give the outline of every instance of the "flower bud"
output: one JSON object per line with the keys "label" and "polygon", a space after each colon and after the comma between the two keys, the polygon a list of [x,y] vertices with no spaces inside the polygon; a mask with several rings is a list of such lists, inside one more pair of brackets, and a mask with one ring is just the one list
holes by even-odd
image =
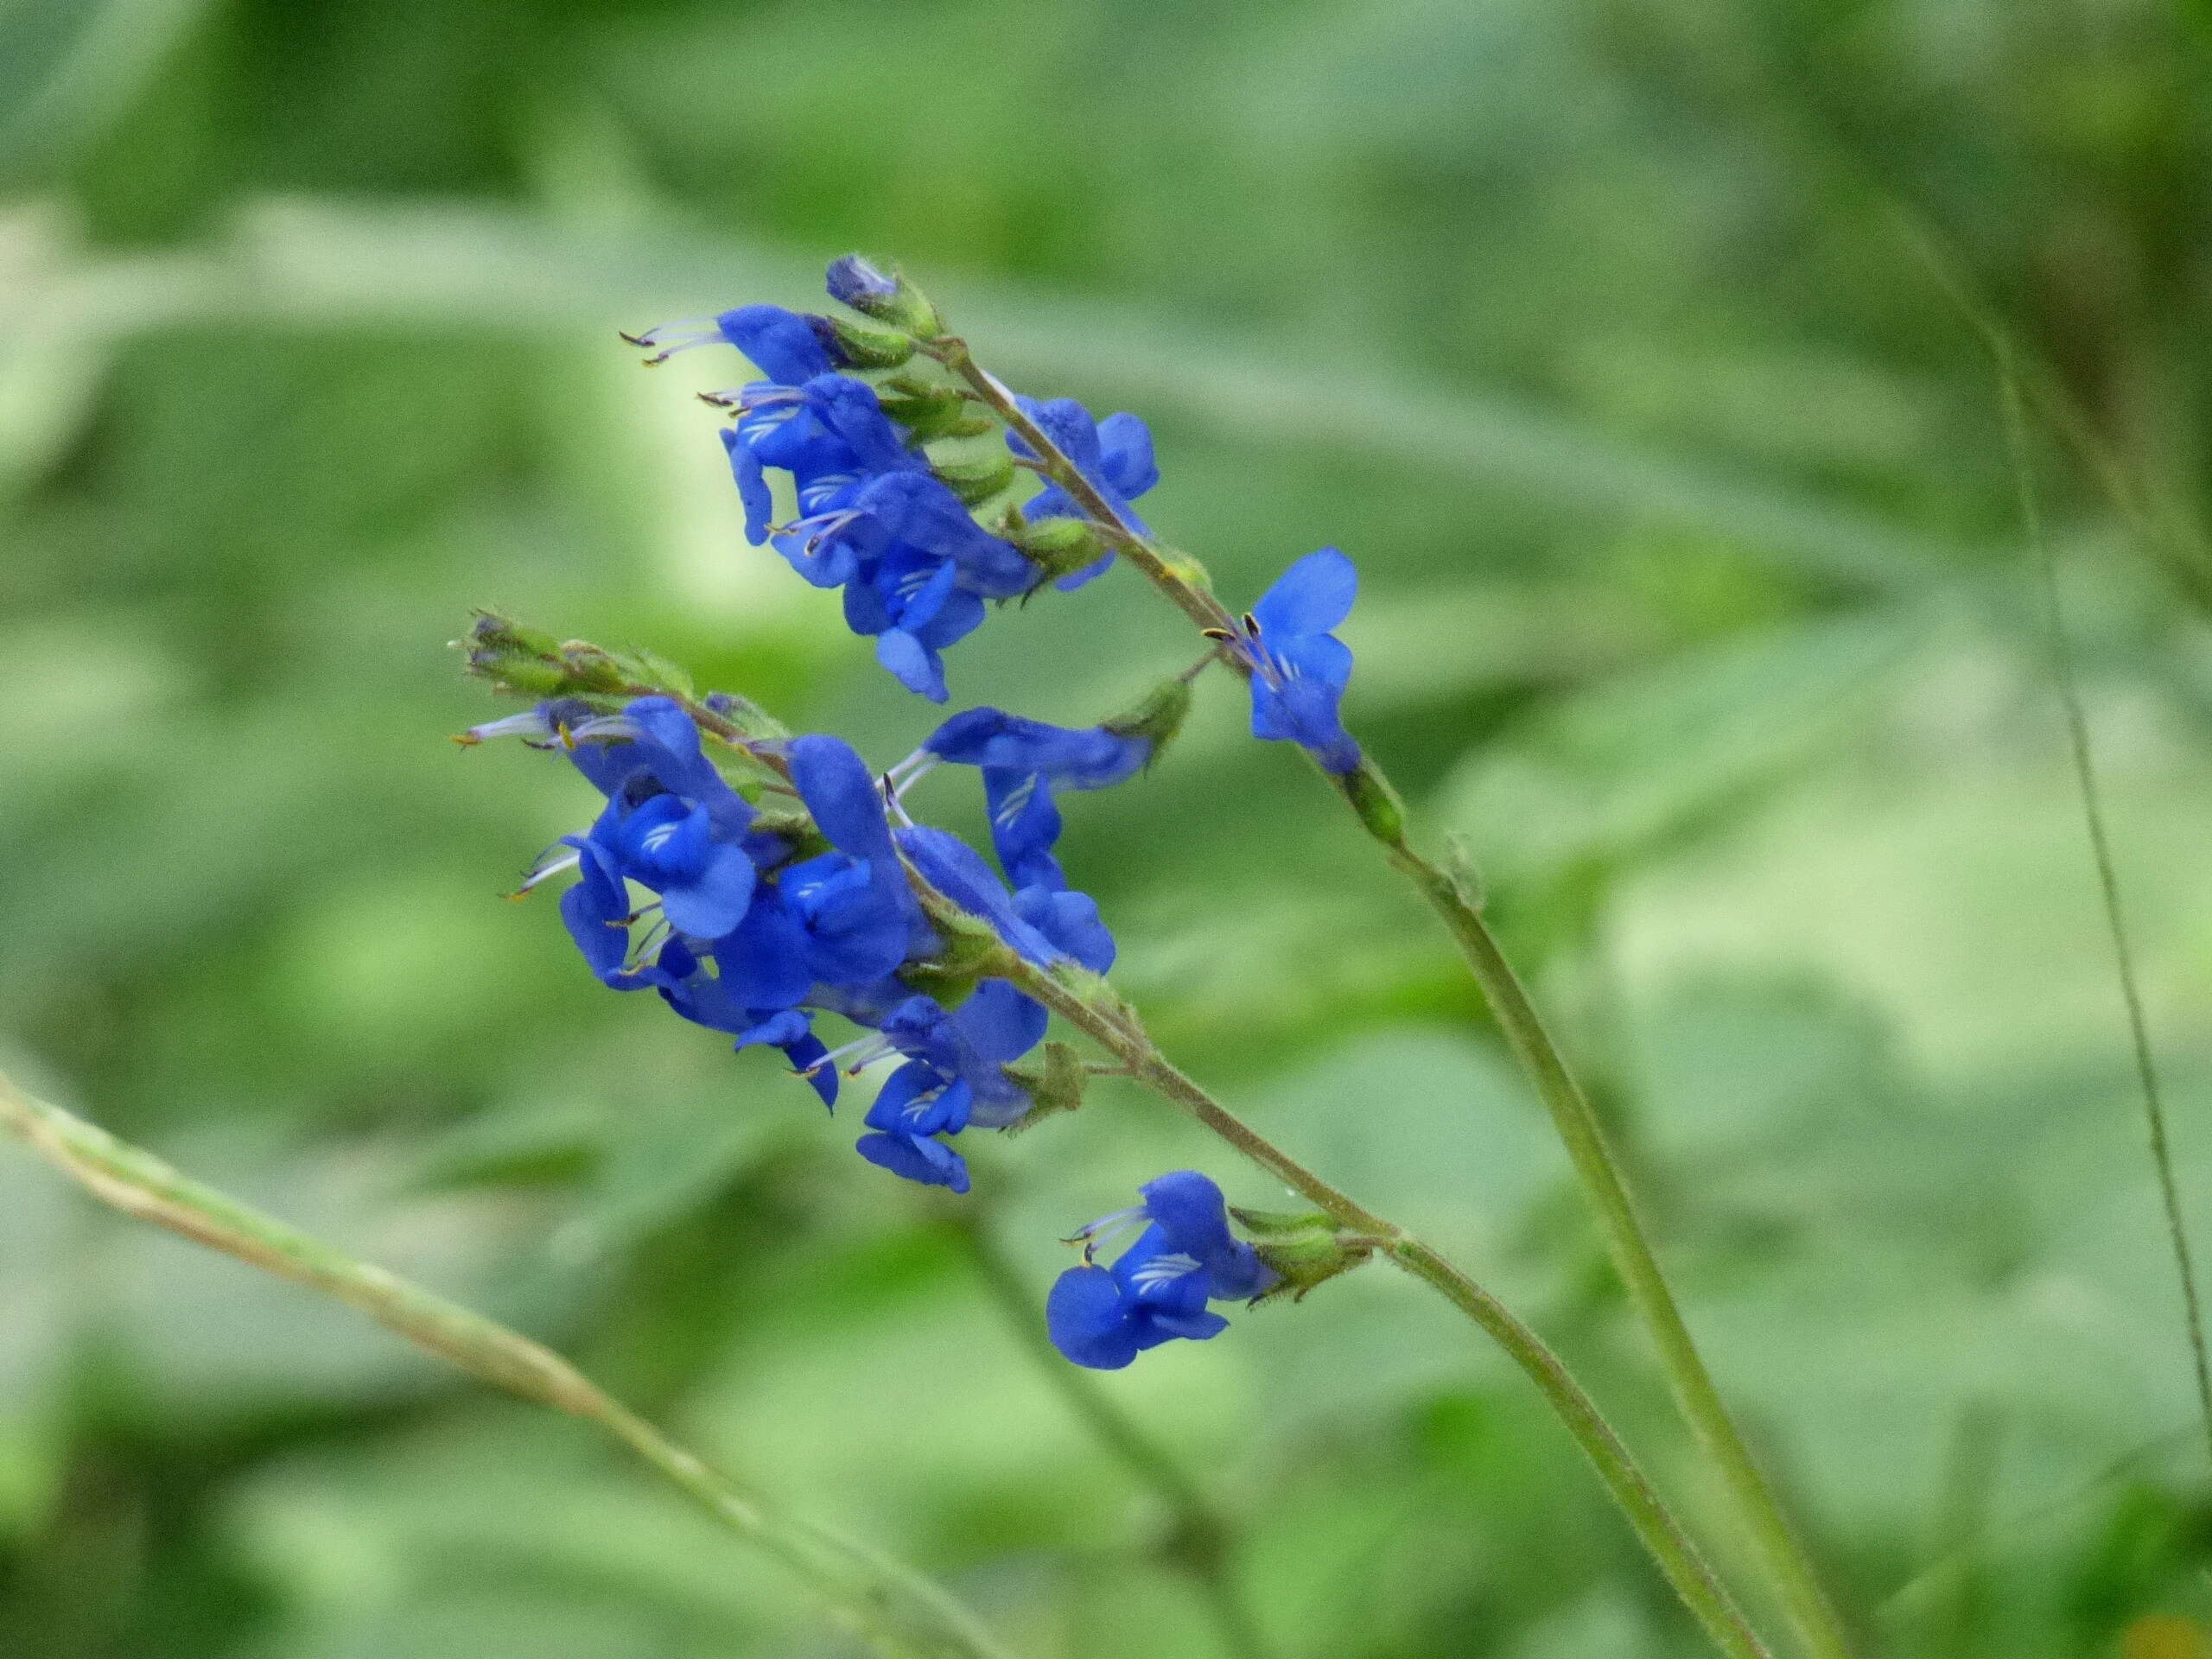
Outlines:
{"label": "flower bud", "polygon": [[709,693],[702,700],[707,709],[728,721],[744,738],[755,741],[779,742],[790,739],[791,729],[750,699],[736,694],[718,691]]}
{"label": "flower bud", "polygon": [[550,636],[531,630],[491,612],[479,612],[467,638],[453,644],[467,653],[467,672],[486,678],[499,687],[535,698],[551,697],[576,689],[557,642]]}
{"label": "flower bud", "polygon": [[925,339],[938,336],[944,330],[937,312],[927,298],[895,270],[887,273],[856,253],[836,259],[827,270],[826,288],[831,298],[863,315]]}
{"label": "flower bud", "polygon": [[1402,848],[1405,843],[1404,803],[1389,781],[1363,758],[1356,768],[1341,775],[1340,786],[1370,835],[1387,847]]}

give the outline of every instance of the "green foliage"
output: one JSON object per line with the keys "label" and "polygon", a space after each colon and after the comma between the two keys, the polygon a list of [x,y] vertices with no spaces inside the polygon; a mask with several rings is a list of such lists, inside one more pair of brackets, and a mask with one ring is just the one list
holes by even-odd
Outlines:
{"label": "green foliage", "polygon": [[[897,255],[1000,373],[1039,393],[1135,409],[1157,428],[1166,480],[1146,512],[1240,607],[1292,557],[1328,540],[1359,558],[1349,715],[1405,787],[1417,839],[1463,834],[1491,911],[1598,1085],[1724,1389],[1813,1520],[1810,1534],[1870,1648],[1916,1657],[2110,1654],[2150,1614],[2212,1617],[2202,1576],[2211,1486],[2126,1067],[2126,1046],[2012,516],[1998,402],[1972,332],[1897,222],[1900,205],[1931,227],[2166,533],[2148,548],[2083,472],[2050,470],[2154,1027],[2169,1067],[2183,1193],[2205,1217],[2212,680],[2190,580],[2211,417],[2201,19],[2149,0],[1302,0],[1271,7],[408,0],[360,8],[24,0],[0,18],[0,1031],[47,1091],[181,1164],[576,1353],[617,1391],[803,1508],[926,1562],[1027,1655],[1071,1659],[1216,1651],[1192,1586],[1161,1560],[1162,1518],[1083,1431],[945,1242],[931,1201],[864,1167],[805,1090],[589,982],[552,914],[497,897],[585,813],[574,779],[518,750],[461,753],[442,739],[498,711],[444,646],[472,606],[680,663],[801,728],[836,725],[885,761],[935,712],[903,696],[836,624],[833,605],[744,546],[712,419],[687,396],[736,377],[698,353],[639,375],[616,329],[741,300],[804,302],[823,257],[853,246]],[[162,1240],[88,1218],[39,1168],[0,1155],[0,1652],[77,1659],[639,1659],[834,1651],[798,1592],[560,1422],[525,1421],[344,1316]],[[1294,755],[1254,743],[1211,676],[1173,747],[1144,777],[1070,804],[1066,860],[1124,941],[1117,982],[1180,1063],[1360,1198],[1432,1234],[1522,1307],[1628,1427],[1701,1522],[1710,1497],[1664,1456],[1675,1433],[1562,1161],[1496,1048],[1447,942]],[[1499,1357],[1378,1267],[1105,1382],[1243,1526],[1253,1598],[1284,1654],[1414,1659],[1696,1652],[1695,1637],[1576,1460]],[[995,1227],[1040,1296],[1071,1227],[1124,1203],[1135,1182],[1185,1163],[1223,1178],[1234,1201],[1281,1205],[1132,1088],[1096,1078],[1081,1109],[989,1148]],[[955,697],[1096,720],[1187,667],[1179,619],[1122,575],[1004,620],[954,660]],[[949,769],[922,785],[919,808],[971,825],[977,812]]]}

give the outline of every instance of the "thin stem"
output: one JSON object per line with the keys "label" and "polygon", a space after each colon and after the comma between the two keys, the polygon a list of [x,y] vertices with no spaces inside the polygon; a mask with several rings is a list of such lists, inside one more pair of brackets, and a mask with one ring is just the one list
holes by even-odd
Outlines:
{"label": "thin stem", "polygon": [[[1740,1527],[1759,1554],[1794,1625],[1815,1659],[1850,1659],[1844,1623],[1713,1383],[1632,1204],[1593,1111],[1484,918],[1459,881],[1414,852],[1405,840],[1396,791],[1373,760],[1363,759],[1357,771],[1340,776],[1323,773],[1399,870],[1410,879],[1450,931],[1567,1149],[1632,1304],[1651,1334],[1675,1401],[1715,1469]],[[1116,548],[1203,630],[1233,632],[1237,625],[1192,561],[1149,542],[1024,411],[1004,385],[975,361],[964,340],[945,336],[927,347],[1007,422],[1043,462],[1047,476],[1082,505]],[[1237,652],[1219,655],[1247,678],[1252,668]]]}
{"label": "thin stem", "polygon": [[2208,1452],[2212,1454],[2212,1370],[2192,1252],[2172,1160],[2164,1098],[2133,955],[2088,728],[2064,617],[2056,559],[2049,543],[2030,467],[2024,405],[2008,346],[1999,339],[1991,341],[2003,386],[2006,435],[2016,477],[2018,512],[2035,565],[2050,656],[2064,715],[2070,757],[2126,1015],[2149,1145],[2183,1305],[2187,1335]]}
{"label": "thin stem", "polygon": [[1599,1217],[1617,1268],[1655,1342],[1679,1408],[1734,1501],[1738,1516],[1774,1578],[1787,1610],[1810,1651],[1828,1659],[1847,1659],[1847,1633],[1777,1497],[1727,1411],[1656,1259],[1595,1114],[1491,931],[1449,875],[1401,844],[1392,850],[1393,861],[1410,874],[1450,929],[1516,1056],[1538,1091]]}
{"label": "thin stem", "polygon": [[813,1587],[839,1619],[887,1653],[919,1659],[1010,1659],[973,1614],[923,1574],[824,1528],[781,1513],[762,1497],[710,1467],[597,1387],[562,1357],[524,1336],[233,1200],[58,1107],[29,1096],[0,1074],[0,1126],[107,1205],[357,1308],[424,1350],[501,1389],[597,1424],[729,1529],[779,1560]]}
{"label": "thin stem", "polygon": [[1039,1315],[1036,1298],[998,1244],[978,1209],[965,1208],[954,1228],[976,1263],[979,1276],[1009,1329],[1078,1420],[1159,1500],[1171,1519],[1165,1557],[1191,1577],[1205,1599],[1225,1651],[1237,1659],[1268,1659],[1271,1652],[1238,1580],[1235,1529],[1177,1457],[1122,1411],[1090,1372],[1066,1362],[1052,1345]]}
{"label": "thin stem", "polygon": [[993,969],[1091,1037],[1146,1084],[1308,1201],[1346,1231],[1363,1236],[1408,1272],[1437,1289],[1493,1338],[1533,1381],[1590,1461],[1661,1569],[1719,1649],[1735,1659],[1762,1659],[1767,1653],[1728,1593],[1590,1397],[1540,1338],[1472,1279],[1428,1245],[1364,1207],[1258,1134],[1159,1053],[1130,1011],[1096,981],[1082,995],[1052,975],[1010,954]]}

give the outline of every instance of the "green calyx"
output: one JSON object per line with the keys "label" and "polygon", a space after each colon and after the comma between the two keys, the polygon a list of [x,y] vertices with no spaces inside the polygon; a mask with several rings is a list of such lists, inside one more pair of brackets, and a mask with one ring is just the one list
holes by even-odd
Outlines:
{"label": "green calyx", "polygon": [[1056,1039],[1046,1042],[1033,1058],[1001,1068],[1031,1096],[1032,1108],[1008,1128],[1012,1131],[1025,1130],[1048,1116],[1079,1109],[1089,1077],[1083,1062],[1072,1046]]}
{"label": "green calyx", "polygon": [[879,402],[886,416],[925,442],[950,438],[976,436],[995,430],[995,422],[977,411],[969,396],[956,386],[931,385],[912,375],[902,374],[887,378],[877,386]]}
{"label": "green calyx", "polygon": [[1358,766],[1339,779],[1339,785],[1371,836],[1390,849],[1402,848],[1405,843],[1404,804],[1387,779],[1363,758]]}
{"label": "green calyx", "polygon": [[1011,456],[1002,453],[968,460],[931,462],[931,472],[966,505],[972,507],[1005,491],[1014,482],[1015,470]]}
{"label": "green calyx", "polygon": [[912,335],[899,328],[875,327],[847,316],[833,315],[828,319],[839,348],[851,366],[862,369],[888,369],[902,365],[912,357],[918,346]]}
{"label": "green calyx", "polygon": [[1082,519],[1056,517],[1031,523],[1016,508],[1008,510],[996,532],[1015,546],[1051,580],[1079,571],[1104,556],[1109,550],[1093,527]]}
{"label": "green calyx", "polygon": [[1118,737],[1149,739],[1152,747],[1146,765],[1153,764],[1179,732],[1192,705],[1194,694],[1189,680],[1179,677],[1161,683],[1133,709],[1101,722],[1103,729]]}
{"label": "green calyx", "polygon": [[1278,1275],[1278,1282],[1263,1293],[1260,1300],[1302,1300],[1313,1288],[1365,1262],[1374,1253],[1382,1241],[1343,1232],[1328,1217],[1316,1212],[1286,1212],[1259,1211],[1231,1206],[1230,1214],[1252,1239],[1260,1259]]}

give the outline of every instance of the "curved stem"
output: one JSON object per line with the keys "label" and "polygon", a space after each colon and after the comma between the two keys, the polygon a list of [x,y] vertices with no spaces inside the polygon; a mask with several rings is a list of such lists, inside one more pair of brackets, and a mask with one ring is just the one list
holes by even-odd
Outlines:
{"label": "curved stem", "polygon": [[1399,1266],[1438,1290],[1493,1338],[1538,1388],[1591,1463],[1662,1572],[1720,1650],[1735,1659],[1763,1659],[1767,1653],[1725,1588],[1585,1390],[1537,1335],[1467,1274],[1426,1243],[1367,1209],[1260,1135],[1160,1054],[1129,1010],[1095,978],[1079,989],[1010,954],[993,969],[1091,1037],[1143,1082],[1317,1207],[1345,1230],[1374,1241]]}
{"label": "curved stem", "polygon": [[322,1242],[187,1177],[162,1160],[21,1090],[0,1074],[0,1125],[105,1205],[359,1309],[406,1339],[497,1387],[597,1424],[726,1526],[779,1560],[814,1588],[838,1618],[885,1653],[921,1659],[1010,1659],[973,1614],[925,1575],[823,1527],[788,1516],[672,1441],[542,1344],[380,1268],[351,1259]]}
{"label": "curved stem", "polygon": [[1033,1294],[994,1238],[978,1207],[966,1206],[953,1225],[976,1266],[979,1276],[1010,1330],[1047,1380],[1093,1436],[1156,1497],[1171,1518],[1165,1557],[1191,1577],[1206,1599],[1225,1651],[1236,1659],[1268,1659],[1271,1651],[1237,1578],[1236,1529],[1178,1458],[1122,1411],[1090,1372],[1067,1363],[1050,1344]]}
{"label": "curved stem", "polygon": [[[1484,918],[1455,879],[1414,852],[1405,839],[1396,791],[1372,760],[1363,759],[1358,770],[1338,777],[1323,772],[1396,868],[1409,878],[1451,932],[1510,1046],[1539,1095],[1567,1152],[1633,1306],[1649,1331],[1677,1405],[1718,1475],[1741,1529],[1755,1547],[1808,1652],[1819,1659],[1850,1659],[1845,1627],[1777,1499],[1731,1416],[1700,1354],[1635,1209],[1594,1112]],[[926,344],[932,355],[966,383],[1033,448],[1049,477],[1088,512],[1116,549],[1203,630],[1234,630],[1235,621],[1194,564],[1145,538],[1020,407],[1004,385],[976,362],[964,341],[949,336]],[[1222,658],[1248,678],[1251,667],[1236,652]]]}

